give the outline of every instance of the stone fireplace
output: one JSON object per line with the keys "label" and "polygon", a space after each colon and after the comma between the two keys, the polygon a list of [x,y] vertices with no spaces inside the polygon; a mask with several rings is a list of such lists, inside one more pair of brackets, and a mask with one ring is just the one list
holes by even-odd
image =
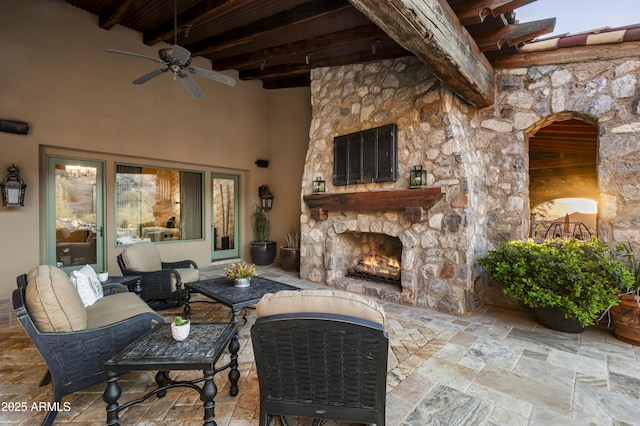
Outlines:
{"label": "stone fireplace", "polygon": [[[464,241],[478,230],[466,208],[472,199],[481,211],[484,202],[473,193],[474,183],[481,171],[466,127],[465,109],[451,93],[444,89],[419,61],[410,58],[346,67],[314,69],[311,87],[313,112],[310,143],[303,179],[303,212],[301,218],[301,278],[411,306],[431,307],[446,312],[465,314],[475,309],[472,270],[473,257]],[[389,124],[397,125],[397,181],[372,182],[335,186],[331,178],[334,168],[334,137]],[[375,242],[384,238],[384,250],[395,245],[400,262],[400,283],[370,281],[348,275],[348,270],[357,264],[359,256],[368,251],[379,250]],[[427,189],[410,189],[409,173],[418,164],[427,170]],[[312,181],[319,176],[326,179],[326,194],[311,194]]]}
{"label": "stone fireplace", "polygon": [[[640,200],[637,179],[640,168],[640,150],[637,143],[640,96],[637,91],[640,74],[640,61],[627,59],[496,70],[496,104],[476,110],[444,87],[417,58],[408,57],[340,67],[314,68],[311,73],[312,125],[302,182],[301,225],[301,278],[407,305],[425,307],[462,315],[469,314],[482,303],[508,305],[499,287],[492,285],[475,265],[475,259],[500,242],[528,237],[530,205],[528,138],[544,125],[574,117],[598,126],[599,238],[606,242],[625,241],[640,242],[637,211]],[[335,137],[391,124],[397,127],[397,180],[385,182],[360,182],[344,186],[333,185]],[[397,239],[401,246],[401,286],[347,277],[346,271],[354,264],[356,253],[372,250],[368,233]],[[409,174],[414,166],[422,166],[427,175],[427,190],[410,190]],[[326,180],[326,194],[312,194],[312,183],[318,176]],[[430,199],[396,204],[396,196],[413,193]],[[442,195],[433,199],[430,189]]]}

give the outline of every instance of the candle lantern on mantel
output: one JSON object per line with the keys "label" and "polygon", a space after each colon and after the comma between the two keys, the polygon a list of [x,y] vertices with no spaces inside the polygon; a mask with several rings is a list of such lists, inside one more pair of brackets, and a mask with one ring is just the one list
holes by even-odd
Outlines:
{"label": "candle lantern on mantel", "polygon": [[427,170],[423,170],[422,166],[414,166],[412,170],[410,170],[410,188],[413,189],[418,188],[422,188],[426,187],[427,180],[426,171]]}
{"label": "candle lantern on mantel", "polygon": [[313,181],[313,185],[312,192],[315,193],[324,193],[326,190],[326,182],[320,177],[316,177],[316,180]]}

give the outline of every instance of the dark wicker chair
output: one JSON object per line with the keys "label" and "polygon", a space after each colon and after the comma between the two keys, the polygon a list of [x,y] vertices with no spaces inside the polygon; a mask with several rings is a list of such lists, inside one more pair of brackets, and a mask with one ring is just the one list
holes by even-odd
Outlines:
{"label": "dark wicker chair", "polygon": [[[252,340],[259,382],[260,398],[260,426],[267,425],[270,417],[274,415],[303,417],[385,425],[386,380],[388,352],[388,337],[384,329],[384,314],[378,306],[378,311],[382,313],[382,322],[355,317],[362,311],[361,307],[349,308],[353,294],[345,298],[342,292],[323,290],[306,290],[298,292],[281,292],[275,295],[266,295],[257,306],[257,319],[251,330]],[[328,304],[333,305],[326,309],[328,313],[321,312]],[[351,315],[339,314],[346,309]],[[267,307],[275,302],[280,306]],[[289,293],[300,293],[296,297]]]}
{"label": "dark wicker chair", "polygon": [[[61,400],[64,396],[101,382],[106,379],[103,368],[104,363],[139,337],[152,328],[154,322],[160,323],[164,322],[163,318],[151,310],[144,304],[140,303],[142,312],[114,323],[94,328],[75,331],[55,332],[42,332],[36,327],[26,302],[27,274],[17,277],[18,288],[13,292],[13,306],[17,318],[49,368],[40,383],[40,387],[53,383],[52,407],[42,424],[51,426],[57,414],[54,406],[61,405]],[[126,288],[120,284],[106,284],[104,286],[105,300],[117,292],[127,292]],[[113,306],[126,305],[130,310],[125,316],[131,314],[131,305],[118,300]]]}
{"label": "dark wicker chair", "polygon": [[191,260],[186,260],[171,262],[165,262],[160,259],[160,255],[154,244],[149,242],[140,242],[124,248],[122,253],[117,256],[117,262],[124,276],[141,276],[141,290],[140,297],[156,309],[181,306],[184,301],[184,283],[193,282],[199,279],[197,263]]}

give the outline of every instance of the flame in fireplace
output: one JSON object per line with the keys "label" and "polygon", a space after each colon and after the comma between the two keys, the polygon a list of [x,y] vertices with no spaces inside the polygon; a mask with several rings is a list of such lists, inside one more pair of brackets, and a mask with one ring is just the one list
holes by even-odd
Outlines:
{"label": "flame in fireplace", "polygon": [[390,281],[399,281],[400,279],[401,271],[400,262],[397,257],[381,255],[374,252],[373,253],[362,256],[356,265],[348,271],[349,275],[373,280]]}

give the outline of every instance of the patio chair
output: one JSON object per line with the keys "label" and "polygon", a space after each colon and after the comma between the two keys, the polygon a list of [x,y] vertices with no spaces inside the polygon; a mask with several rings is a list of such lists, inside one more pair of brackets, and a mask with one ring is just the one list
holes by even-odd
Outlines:
{"label": "patio chair", "polygon": [[352,293],[330,290],[304,290],[300,291],[282,291],[276,294],[265,295],[257,305],[257,319],[251,330],[251,334],[259,383],[260,399],[260,426],[267,425],[271,416],[276,415],[296,416],[352,422],[385,424],[386,382],[388,351],[388,336],[384,329],[385,317],[383,309],[373,301]]}
{"label": "patio chair", "polygon": [[141,292],[140,297],[157,309],[181,306],[183,302],[184,291],[182,284],[199,281],[199,273],[197,264],[191,260],[185,260],[173,262],[163,262],[156,246],[150,242],[139,242],[124,248],[121,254],[116,257],[123,276],[141,276]]}
{"label": "patio chair", "polygon": [[85,307],[76,289],[65,272],[53,266],[41,265],[24,274],[17,277],[18,288],[13,291],[13,307],[18,320],[47,365],[47,372],[41,381],[40,387],[52,383],[53,389],[52,403],[42,425],[52,425],[57,413],[56,407],[61,405],[61,397],[101,382],[106,379],[103,367],[104,363],[135,340],[151,329],[154,323],[164,323],[163,318],[155,312],[134,293],[130,293],[122,284],[105,284],[103,290],[106,295],[90,306]]}

